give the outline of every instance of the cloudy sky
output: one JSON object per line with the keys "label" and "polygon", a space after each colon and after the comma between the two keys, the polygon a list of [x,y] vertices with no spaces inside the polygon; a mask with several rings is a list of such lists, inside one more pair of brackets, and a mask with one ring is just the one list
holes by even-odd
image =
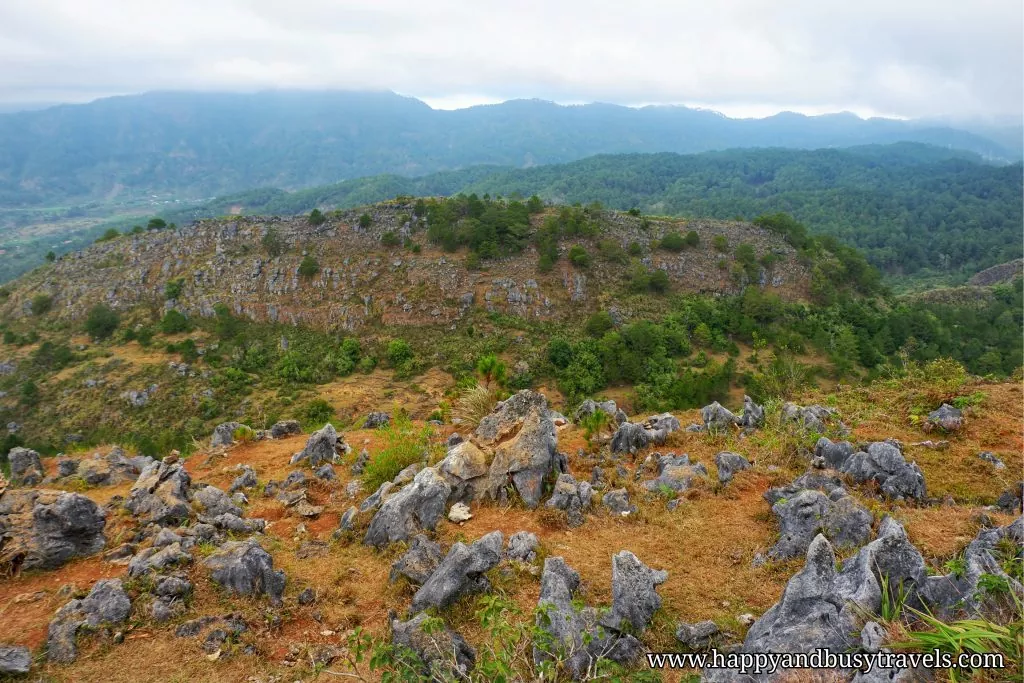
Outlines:
{"label": "cloudy sky", "polygon": [[287,0],[5,0],[0,3],[0,104],[90,100],[97,97],[159,89],[252,90],[271,88],[387,88],[446,108],[532,96],[559,102],[680,103],[714,108],[734,116],[761,116],[787,109],[810,113],[847,110],[863,115],[977,117],[1021,117],[1024,96],[1022,0],[629,0],[621,3],[602,0]]}

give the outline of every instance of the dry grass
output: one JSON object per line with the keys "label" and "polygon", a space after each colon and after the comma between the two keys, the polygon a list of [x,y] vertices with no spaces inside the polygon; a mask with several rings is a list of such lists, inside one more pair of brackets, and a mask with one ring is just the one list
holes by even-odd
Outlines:
{"label": "dry grass", "polygon": [[490,413],[495,403],[495,394],[488,388],[479,384],[468,389],[464,390],[455,402],[452,413],[454,418],[458,418],[469,427],[475,428],[484,417]]}

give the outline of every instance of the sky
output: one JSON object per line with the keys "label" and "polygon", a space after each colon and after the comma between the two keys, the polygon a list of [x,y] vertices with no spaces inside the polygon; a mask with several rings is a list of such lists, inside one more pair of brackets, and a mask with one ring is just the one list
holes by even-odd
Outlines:
{"label": "sky", "polygon": [[784,110],[813,114],[838,111],[907,118],[1020,119],[1024,108],[1024,3],[1018,0],[634,0],[614,2],[603,0],[287,0],[8,0],[0,3],[0,107],[39,102],[82,102],[105,96],[158,90],[389,89],[446,109],[518,98],[541,98],[561,103],[684,104],[718,110],[730,116],[764,116]]}

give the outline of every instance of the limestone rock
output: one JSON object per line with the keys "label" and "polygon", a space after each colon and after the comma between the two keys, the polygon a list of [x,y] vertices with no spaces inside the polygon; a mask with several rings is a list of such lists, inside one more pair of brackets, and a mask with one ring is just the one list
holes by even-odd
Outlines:
{"label": "limestone rock", "polygon": [[21,447],[15,447],[10,449],[8,456],[11,472],[10,483],[17,486],[35,486],[42,482],[45,472],[42,466],[39,454],[33,450]]}
{"label": "limestone rock", "polygon": [[424,680],[450,680],[454,678],[464,679],[473,668],[475,663],[475,652],[458,633],[452,631],[446,627],[440,630],[424,628],[428,615],[422,612],[404,622],[396,618],[391,619],[392,643],[414,650],[427,669],[423,672]]}
{"label": "limestone rock", "polygon": [[375,411],[369,413],[365,421],[364,426],[367,429],[375,429],[389,425],[391,418],[389,414],[385,412]]}
{"label": "limestone rock", "polygon": [[748,396],[744,394],[744,405],[742,413],[737,419],[737,424],[742,427],[749,428],[758,428],[764,425],[765,413],[763,406],[757,404]]}
{"label": "limestone rock", "polygon": [[241,472],[233,481],[229,489],[229,493],[234,493],[243,489],[254,488],[258,485],[258,480],[255,470],[250,465],[244,465]]}
{"label": "limestone rock", "polygon": [[706,467],[700,463],[691,463],[688,456],[684,454],[677,457],[669,454],[658,458],[658,477],[643,483],[645,489],[652,492],[657,492],[666,488],[676,492],[684,491],[690,488],[695,478],[704,478],[708,475]]}
{"label": "limestone rock", "polygon": [[77,657],[76,639],[79,630],[84,626],[96,628],[104,624],[119,624],[126,621],[131,611],[131,603],[119,579],[104,579],[96,582],[88,595],[82,599],[75,599],[60,608],[49,625],[47,643],[47,656],[50,661],[61,663],[72,663]]}
{"label": "limestone rock", "polygon": [[238,422],[232,421],[219,424],[214,428],[211,440],[211,448],[231,446],[234,442],[234,432],[244,425]]}
{"label": "limestone rock", "polygon": [[739,454],[727,451],[717,453],[715,457],[715,462],[717,469],[719,482],[723,484],[729,483],[733,478],[736,472],[749,469],[751,466],[748,460]]}
{"label": "limestone rock", "polygon": [[324,463],[335,463],[339,462],[338,453],[338,446],[342,443],[333,425],[328,422],[324,427],[310,435],[303,450],[295,455],[292,459],[291,464],[295,464],[303,461],[314,468]]}
{"label": "limestone rock", "polygon": [[460,502],[452,505],[448,513],[448,520],[454,523],[460,523],[465,522],[472,518],[472,514],[469,507],[465,504]]}
{"label": "limestone rock", "polygon": [[364,540],[365,544],[380,548],[392,542],[406,540],[422,530],[432,530],[444,514],[451,487],[438,473],[436,469],[428,467],[418,473],[412,483],[384,501],[372,520]]}
{"label": "limestone rock", "polygon": [[190,492],[191,480],[181,463],[168,464],[162,461],[155,461],[143,470],[130,492],[125,505],[143,524],[150,523],[175,526],[188,519],[190,507]]}
{"label": "limestone rock", "polygon": [[287,436],[301,434],[301,427],[298,420],[287,420],[279,421],[272,425],[270,429],[270,434],[272,438],[279,439]]}
{"label": "limestone rock", "polygon": [[487,454],[471,442],[463,441],[451,447],[444,459],[436,466],[438,472],[451,486],[450,502],[467,502],[478,499],[485,493],[489,468]]}
{"label": "limestone rock", "polygon": [[[510,482],[526,506],[532,509],[539,505],[545,478],[552,472],[557,443],[555,428],[546,411],[535,407],[522,419],[518,433],[512,438],[503,442],[497,447],[489,471],[487,482],[487,491],[492,498],[498,499],[501,492]],[[494,428],[485,430],[488,434],[501,432],[501,428],[496,424]],[[520,392],[506,402],[510,402],[525,392]],[[498,417],[508,417],[499,411]],[[499,419],[498,424],[506,424]]]}
{"label": "limestone rock", "polygon": [[937,429],[943,432],[950,433],[958,431],[963,427],[964,420],[962,411],[948,404],[944,403],[937,409],[929,413],[924,424],[924,431],[929,432]]}
{"label": "limestone rock", "polygon": [[588,481],[577,481],[569,474],[561,474],[557,480],[551,497],[545,505],[550,508],[563,510],[567,513],[569,526],[574,527],[581,526],[584,522],[584,512],[591,507],[593,491]]}
{"label": "limestone rock", "polygon": [[389,580],[393,582],[400,576],[404,576],[415,585],[421,585],[427,581],[444,559],[444,555],[439,545],[422,534],[417,534],[413,539],[408,550],[392,564]]}
{"label": "limestone rock", "polygon": [[523,562],[533,562],[536,558],[536,551],[540,545],[537,536],[530,532],[524,531],[520,531],[513,534],[509,537],[506,555],[507,559]]}
{"label": "limestone rock", "polygon": [[529,390],[521,390],[504,401],[498,402],[492,412],[481,420],[474,434],[477,442],[485,446],[492,446],[512,435],[521,428],[529,417],[538,415],[547,419],[548,413],[548,406],[546,398],[540,393]]}
{"label": "limestone rock", "polygon": [[106,542],[104,531],[106,512],[92,500],[80,494],[49,490],[28,489],[24,490],[8,490],[0,495],[0,549],[4,558],[14,566],[26,569],[55,569],[75,557],[92,555],[102,550]]}
{"label": "limestone rock", "polygon": [[926,495],[924,476],[915,462],[907,463],[899,448],[888,442],[874,442],[869,445],[866,450],[855,453],[843,464],[842,471],[848,474],[857,482],[873,481],[878,483],[883,493],[889,498],[897,500],[910,499],[922,500]]}
{"label": "limestone rock", "polygon": [[837,487],[827,494],[812,488],[806,488],[779,499],[773,504],[772,511],[780,521],[780,540],[767,552],[770,557],[778,559],[787,559],[804,555],[811,542],[819,533],[824,535],[839,547],[856,547],[864,544],[870,538],[872,518],[871,514],[841,488]]}
{"label": "limestone rock", "polygon": [[644,564],[631,552],[624,550],[612,556],[612,593],[613,599],[611,611],[600,620],[602,624],[618,631],[623,630],[624,622],[628,622],[633,633],[643,632],[649,625],[654,613],[661,605],[661,598],[656,591],[656,587],[667,580],[669,572],[662,570],[654,570]]}
{"label": "limestone rock", "polygon": [[733,413],[715,401],[709,405],[702,407],[702,420],[706,430],[712,432],[719,432],[727,430],[737,424],[740,420]]}
{"label": "limestone rock", "polygon": [[630,502],[627,490],[624,487],[607,492],[602,499],[602,504],[614,514],[624,516],[637,512],[638,508]]}
{"label": "limestone rock", "polygon": [[468,546],[460,542],[455,543],[437,568],[423,584],[414,596],[411,609],[414,613],[430,607],[442,608],[448,606],[460,596],[469,593],[487,591],[491,586],[483,574],[499,564],[502,556],[503,536],[500,531],[493,531]]}
{"label": "limestone rock", "polygon": [[6,644],[0,644],[0,674],[25,674],[29,672],[32,660],[30,651],[25,647]]}
{"label": "limestone rock", "polygon": [[589,398],[584,400],[576,411],[573,416],[573,422],[578,424],[586,417],[598,411],[602,411],[611,417],[613,422],[618,425],[625,423],[629,419],[623,410],[618,408],[614,400],[608,400],[599,402]]}
{"label": "limestone rock", "polygon": [[228,494],[214,486],[209,485],[194,489],[192,497],[192,506],[206,516],[211,518],[224,514],[229,514],[240,517],[244,512],[231,500]]}
{"label": "limestone rock", "polygon": [[274,604],[280,604],[286,580],[284,571],[273,571],[273,557],[251,539],[247,541],[228,542],[204,561],[204,565],[211,570],[211,579],[234,593],[252,596],[266,594]]}

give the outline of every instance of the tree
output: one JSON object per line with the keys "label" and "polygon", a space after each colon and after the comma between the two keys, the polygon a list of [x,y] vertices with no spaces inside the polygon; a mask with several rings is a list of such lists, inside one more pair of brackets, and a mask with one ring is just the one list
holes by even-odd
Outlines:
{"label": "tree", "polygon": [[724,253],[728,251],[728,239],[723,235],[717,235],[712,239],[712,244],[715,250],[721,253]]}
{"label": "tree", "polygon": [[285,252],[286,246],[282,238],[274,227],[270,227],[261,239],[261,244],[270,257],[274,258],[278,257]]}
{"label": "tree", "polygon": [[45,258],[46,261],[51,263],[55,261],[56,259],[56,253],[51,250],[46,253]]}
{"label": "tree", "polygon": [[23,405],[30,407],[37,405],[40,399],[40,392],[37,385],[32,381],[25,381],[20,388],[20,400]]}
{"label": "tree", "polygon": [[320,267],[316,259],[311,255],[307,255],[302,260],[299,267],[299,274],[305,277],[313,277],[319,272]]}
{"label": "tree", "polygon": [[530,214],[537,214],[542,212],[544,208],[544,202],[535,194],[529,198],[526,204],[527,209]]}
{"label": "tree", "polygon": [[604,310],[593,313],[588,319],[583,329],[587,335],[594,337],[599,337],[609,330],[614,328],[614,322],[610,314]]}
{"label": "tree", "polygon": [[648,286],[651,290],[658,293],[662,293],[668,290],[670,283],[669,278],[665,270],[657,269],[649,276]]}
{"label": "tree", "polygon": [[147,226],[147,230],[155,231],[167,229],[169,227],[164,219],[158,217],[154,217],[148,221]]}
{"label": "tree", "polygon": [[585,268],[589,266],[591,261],[590,255],[585,248],[578,244],[571,247],[568,253],[568,260],[574,265],[580,268]]}
{"label": "tree", "polygon": [[91,308],[87,316],[85,327],[88,334],[95,340],[101,340],[110,337],[117,328],[120,322],[120,318],[118,313],[105,304],[101,303]]}
{"label": "tree", "polygon": [[365,229],[370,227],[372,223],[372,217],[367,213],[363,213],[358,220],[358,224],[360,228]]}
{"label": "tree", "polygon": [[687,247],[692,248],[699,246],[700,242],[699,235],[695,231],[691,230],[687,234],[685,238],[685,243]]}
{"label": "tree", "polygon": [[160,325],[161,331],[166,334],[174,334],[191,330],[191,324],[185,315],[174,309],[167,311],[161,320]]}
{"label": "tree", "polygon": [[308,223],[312,226],[319,226],[325,223],[327,219],[324,215],[318,208],[314,208],[309,215],[308,219]]}
{"label": "tree", "polygon": [[413,359],[413,352],[409,344],[404,339],[395,339],[388,343],[386,351],[386,356],[391,368],[400,369],[409,364]]}
{"label": "tree", "polygon": [[480,358],[477,363],[477,371],[484,379],[486,387],[490,388],[491,382],[495,382],[499,385],[504,385],[507,377],[507,369],[505,365],[495,354],[492,353]]}

